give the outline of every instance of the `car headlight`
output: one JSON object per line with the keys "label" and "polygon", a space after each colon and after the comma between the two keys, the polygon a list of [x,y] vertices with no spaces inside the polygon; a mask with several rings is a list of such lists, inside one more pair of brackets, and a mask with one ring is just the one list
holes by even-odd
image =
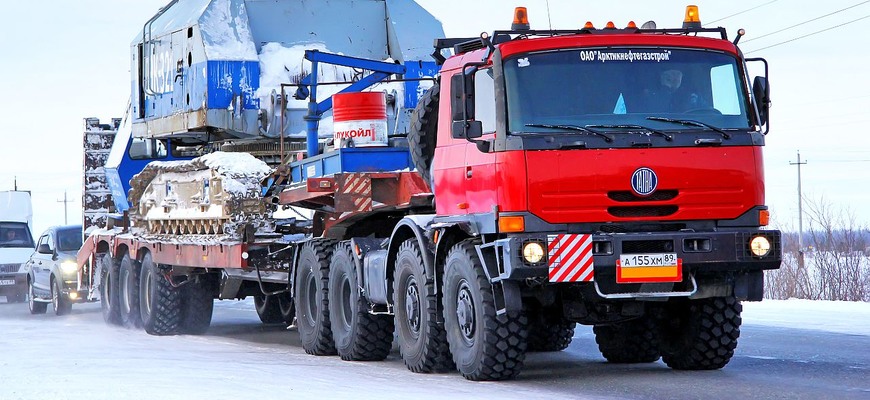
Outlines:
{"label": "car headlight", "polygon": [[65,274],[71,274],[77,272],[78,268],[78,266],[76,262],[72,261],[66,261],[62,263],[61,263],[60,267],[62,272]]}
{"label": "car headlight", "polygon": [[522,250],[523,257],[526,262],[532,264],[536,264],[542,261],[545,254],[543,245],[539,242],[535,241],[531,241],[524,244]]}
{"label": "car headlight", "polygon": [[750,250],[752,254],[758,257],[763,257],[770,253],[771,245],[767,238],[763,236],[756,236],[751,240],[750,245]]}

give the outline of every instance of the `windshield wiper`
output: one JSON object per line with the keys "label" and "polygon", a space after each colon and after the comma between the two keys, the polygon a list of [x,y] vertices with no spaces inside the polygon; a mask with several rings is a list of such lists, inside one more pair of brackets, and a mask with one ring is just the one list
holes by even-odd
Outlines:
{"label": "windshield wiper", "polygon": [[616,129],[628,129],[641,130],[664,137],[666,141],[670,141],[674,138],[672,136],[666,133],[655,129],[639,125],[633,124],[598,124],[594,125],[586,125],[587,128],[593,128]]}
{"label": "windshield wiper", "polygon": [[724,139],[730,139],[731,135],[720,128],[714,126],[709,124],[694,120],[676,119],[668,118],[664,117],[650,116],[645,119],[649,120],[674,123],[689,126],[701,127],[709,129],[721,134]]}
{"label": "windshield wiper", "polygon": [[555,129],[559,129],[575,131],[597,136],[604,138],[605,142],[612,142],[614,138],[609,135],[590,128],[581,126],[573,125],[560,125],[548,124],[528,123],[524,126],[531,127],[537,127]]}

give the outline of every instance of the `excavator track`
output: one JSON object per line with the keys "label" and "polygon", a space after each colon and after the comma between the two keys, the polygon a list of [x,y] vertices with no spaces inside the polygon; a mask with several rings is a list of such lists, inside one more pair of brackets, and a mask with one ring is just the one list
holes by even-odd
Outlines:
{"label": "excavator track", "polygon": [[150,164],[132,179],[129,198],[132,205],[130,217],[132,227],[141,234],[163,238],[172,237],[179,239],[203,240],[207,238],[225,241],[246,241],[258,232],[272,232],[271,213],[262,200],[260,193],[260,181],[272,171],[266,163],[246,153],[215,152],[187,161],[155,162]]}

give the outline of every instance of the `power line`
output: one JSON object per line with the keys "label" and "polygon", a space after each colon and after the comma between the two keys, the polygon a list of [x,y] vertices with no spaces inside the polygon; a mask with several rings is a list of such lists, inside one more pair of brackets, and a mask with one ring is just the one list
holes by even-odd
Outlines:
{"label": "power line", "polygon": [[868,0],[849,6],[845,8],[834,11],[830,13],[801,22],[763,35],[748,39],[743,41],[743,43],[751,42],[751,41],[759,39],[779,33],[805,24],[811,22],[830,16],[867,3],[870,3],[870,0]]}
{"label": "power line", "polygon": [[852,23],[857,22],[864,19],[870,18],[870,15],[866,15],[857,19],[833,26],[814,32],[794,38],[781,42],[771,45],[755,49],[754,49],[743,54],[748,54],[762,50],[767,49],[791,42],[821,33],[848,25]]}
{"label": "power line", "polygon": [[736,13],[720,18],[716,20],[710,21],[704,24],[706,26],[711,24],[717,22],[736,16],[761,7],[775,2],[778,0],[771,0],[771,1]]}

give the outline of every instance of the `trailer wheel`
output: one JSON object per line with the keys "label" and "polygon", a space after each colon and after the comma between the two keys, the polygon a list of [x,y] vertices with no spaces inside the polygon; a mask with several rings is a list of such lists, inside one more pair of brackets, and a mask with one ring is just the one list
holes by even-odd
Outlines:
{"label": "trailer wheel", "polygon": [[146,332],[152,335],[172,335],[178,332],[181,320],[181,302],[180,291],[173,287],[157,264],[153,262],[151,254],[147,252],[143,257],[141,264],[140,289],[140,310],[144,328]]}
{"label": "trailer wheel", "polygon": [[596,342],[602,355],[609,363],[649,363],[657,361],[660,357],[659,343],[655,318],[648,316],[627,321],[605,325],[597,325],[593,327]]}
{"label": "trailer wheel", "polygon": [[733,296],[693,300],[680,300],[667,305],[663,322],[662,359],[671,369],[686,370],[710,370],[723,368],[732,359],[740,332],[742,304]]}
{"label": "trailer wheel", "polygon": [[294,287],[296,304],[297,326],[303,348],[308,354],[319,355],[333,355],[337,353],[335,346],[331,329],[328,300],[329,261],[332,255],[334,240],[314,239],[302,245],[299,254],[295,283]]}
{"label": "trailer wheel", "polygon": [[397,254],[393,283],[393,300],[399,348],[404,362],[408,369],[416,373],[445,372],[454,369],[455,365],[451,357],[444,327],[438,323],[438,298],[435,293],[434,279],[426,277],[423,261],[423,257],[416,238],[406,239],[401,245]]}
{"label": "trailer wheel", "polygon": [[32,282],[28,280],[28,286],[29,310],[31,314],[45,314],[47,310],[47,303],[43,302],[36,301],[35,295],[33,290],[33,286]]}
{"label": "trailer wheel", "polygon": [[457,244],[450,250],[446,260],[443,296],[444,320],[449,346],[458,370],[466,379],[478,381],[483,380],[501,380],[515,378],[521,371],[527,348],[527,319],[523,312],[510,312],[500,315],[496,314],[492,285],[487,278],[474,246],[474,239],[468,239]]}
{"label": "trailer wheel", "polygon": [[127,252],[122,258],[120,263],[118,279],[119,287],[118,298],[119,296],[120,316],[121,324],[126,327],[138,329],[142,327],[142,320],[140,308],[140,277],[141,269],[137,262],[132,259]]}
{"label": "trailer wheel", "polygon": [[440,85],[436,83],[423,94],[411,116],[408,138],[411,157],[415,167],[425,181],[431,185],[432,181],[431,169],[436,142],[440,93]]}
{"label": "trailer wheel", "polygon": [[61,283],[57,279],[51,278],[51,294],[53,307],[55,315],[59,316],[66,315],[70,313],[72,308],[72,304],[68,298],[63,295],[61,288]]}
{"label": "trailer wheel", "polygon": [[331,327],[336,349],[341,359],[349,361],[380,361],[386,358],[392,346],[394,325],[392,315],[374,315],[369,313],[369,303],[360,293],[360,285],[353,256],[349,242],[341,242],[336,246],[331,259],[329,274],[329,291],[328,289]]}
{"label": "trailer wheel", "polygon": [[213,314],[214,299],[210,277],[203,274],[188,278],[193,280],[181,287],[181,307],[182,313],[179,328],[179,333],[198,335],[205,333],[209,329]]}
{"label": "trailer wheel", "polygon": [[119,266],[114,259],[109,253],[105,253],[97,260],[100,264],[100,299],[103,318],[106,323],[112,325],[119,325],[121,322],[120,309],[120,304],[118,291],[119,287]]}
{"label": "trailer wheel", "polygon": [[528,351],[533,352],[550,352],[561,351],[567,348],[572,343],[576,323],[567,320],[561,313],[561,309],[554,309],[550,307],[541,307],[527,314],[529,320],[528,337]]}

